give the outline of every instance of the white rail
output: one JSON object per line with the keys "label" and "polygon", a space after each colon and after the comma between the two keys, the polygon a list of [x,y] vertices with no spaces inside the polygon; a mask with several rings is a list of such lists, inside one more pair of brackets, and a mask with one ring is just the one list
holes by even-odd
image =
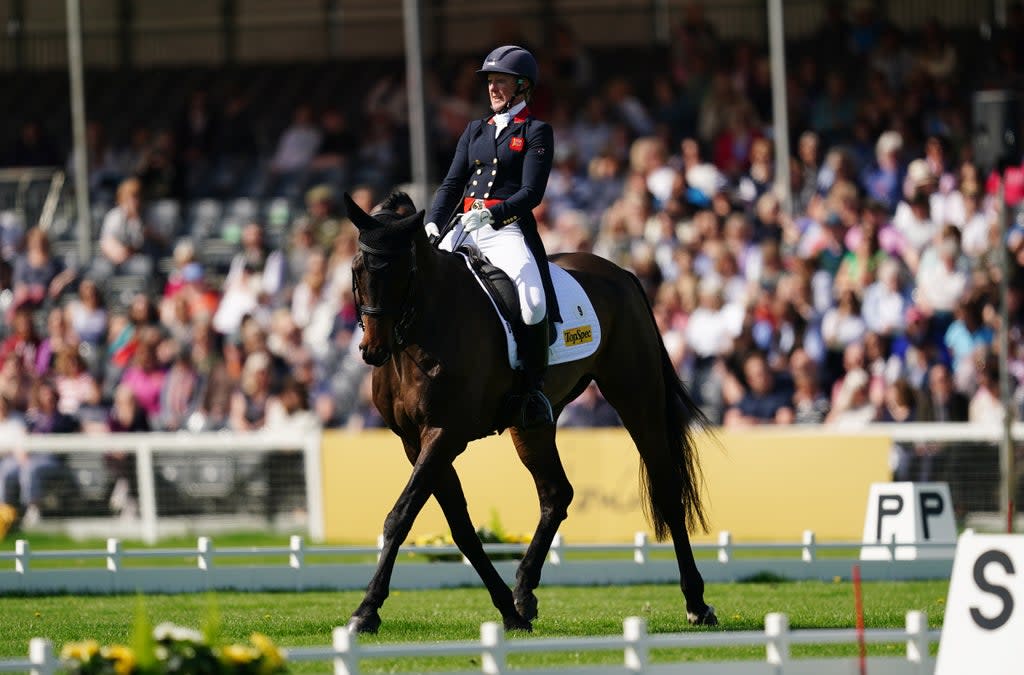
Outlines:
{"label": "white rail", "polygon": [[[334,628],[331,647],[298,647],[285,650],[289,662],[332,661],[334,675],[358,675],[363,660],[419,657],[480,656],[480,673],[495,675],[506,672],[560,675],[583,673],[679,673],[680,663],[668,661],[653,662],[649,653],[655,649],[678,648],[687,650],[764,645],[765,661],[686,662],[686,673],[693,675],[752,675],[771,674],[844,675],[854,671],[856,658],[792,659],[790,652],[791,645],[822,644],[856,644],[859,635],[852,629],[790,631],[787,615],[773,612],[765,617],[765,631],[672,633],[650,635],[644,618],[632,617],[625,619],[621,636],[506,639],[501,625],[491,622],[482,624],[480,641],[363,645],[344,627]],[[906,657],[870,657],[867,662],[870,672],[884,672],[890,675],[923,675],[933,673],[934,666],[929,650],[931,644],[940,641],[941,631],[929,629],[926,613],[918,611],[907,612],[905,629],[869,629],[863,632],[863,642],[870,644],[906,642]],[[534,669],[522,668],[509,669],[508,657],[520,654],[619,650],[623,651],[623,665]],[[0,661],[0,672],[28,671],[35,675],[51,675],[61,666],[50,640],[36,638],[31,641],[29,659]]]}
{"label": "white rail", "polygon": [[[180,593],[210,590],[362,590],[376,569],[372,562],[318,562],[324,559],[378,556],[381,547],[307,546],[301,536],[292,536],[287,546],[217,548],[209,537],[199,537],[195,548],[153,549],[126,549],[119,539],[108,539],[106,549],[34,551],[27,540],[17,540],[13,551],[0,551],[0,564],[13,562],[13,568],[0,570],[0,593],[93,593],[140,592]],[[822,557],[820,551],[849,549],[859,551],[860,542],[819,543],[809,530],[799,543],[735,543],[728,531],[720,533],[717,544],[695,544],[695,552],[715,552],[715,559],[697,560],[706,582],[729,582],[767,575],[794,580],[850,578],[853,563],[857,563],[865,580],[948,579],[952,570],[952,557],[911,560],[858,560],[854,558]],[[645,533],[637,533],[633,544],[569,545],[556,535],[543,576],[547,585],[677,583],[679,570],[673,557],[652,555],[673,550],[670,544],[650,543]],[[464,562],[402,562],[396,566],[392,587],[402,589],[441,588],[479,584],[477,574]],[[459,554],[455,546],[431,547],[404,546],[402,552],[433,556]],[[526,544],[486,544],[488,554],[525,552]],[[508,583],[514,583],[517,561],[496,561],[495,566]],[[81,561],[102,560],[104,565],[90,568],[77,564],[64,567],[50,566],[49,561]],[[622,553],[620,560],[587,560],[575,556],[590,553]],[[245,565],[237,558],[279,557],[278,562]],[[794,552],[792,556],[766,558],[752,553],[765,551]],[[168,564],[160,566],[139,566],[131,563],[145,559],[161,559]],[[952,551],[949,542],[914,546]],[[234,557],[236,564],[221,564]]]}

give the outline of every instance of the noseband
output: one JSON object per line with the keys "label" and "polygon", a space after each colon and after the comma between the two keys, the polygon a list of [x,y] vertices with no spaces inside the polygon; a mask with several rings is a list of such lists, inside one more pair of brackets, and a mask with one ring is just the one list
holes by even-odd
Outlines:
{"label": "noseband", "polygon": [[[363,315],[378,317],[398,316],[393,326],[393,340],[396,347],[400,350],[406,343],[405,332],[411,325],[415,317],[415,306],[411,299],[417,270],[415,256],[412,256],[411,266],[408,272],[408,281],[406,291],[401,302],[397,307],[367,306],[362,305],[360,301],[356,272],[353,267],[352,276],[353,297],[357,314],[357,321],[360,328],[364,328]],[[375,248],[360,241],[358,246],[365,256],[373,256],[390,261],[400,256],[405,251],[386,250]]]}

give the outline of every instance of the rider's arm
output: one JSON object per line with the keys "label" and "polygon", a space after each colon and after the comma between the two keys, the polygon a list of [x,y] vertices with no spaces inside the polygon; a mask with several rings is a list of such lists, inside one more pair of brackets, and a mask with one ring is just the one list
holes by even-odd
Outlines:
{"label": "rider's arm", "polygon": [[474,122],[467,126],[458,142],[456,151],[447,174],[436,192],[429,212],[425,220],[436,224],[443,229],[462,202],[464,190],[471,171],[468,156],[469,141],[475,127],[480,122]]}
{"label": "rider's arm", "polygon": [[498,230],[511,219],[517,219],[530,213],[543,199],[552,165],[554,150],[553,130],[549,124],[533,120],[529,125],[525,154],[523,160],[521,185],[517,191],[501,203],[490,208],[494,221],[493,227]]}

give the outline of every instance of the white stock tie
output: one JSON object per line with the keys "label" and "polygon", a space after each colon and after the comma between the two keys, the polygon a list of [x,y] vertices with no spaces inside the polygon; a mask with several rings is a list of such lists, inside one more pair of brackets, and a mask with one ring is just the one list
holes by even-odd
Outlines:
{"label": "white stock tie", "polygon": [[495,114],[493,120],[495,124],[495,137],[499,136],[503,129],[507,127],[511,119],[511,112],[506,113],[499,113]]}

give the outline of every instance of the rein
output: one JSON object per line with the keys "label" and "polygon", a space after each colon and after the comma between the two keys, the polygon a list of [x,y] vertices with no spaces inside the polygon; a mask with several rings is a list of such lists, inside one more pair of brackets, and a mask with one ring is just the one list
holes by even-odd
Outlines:
{"label": "rein", "polygon": [[[407,288],[402,300],[398,307],[367,306],[362,305],[358,288],[356,271],[352,270],[352,279],[353,297],[357,314],[357,321],[360,328],[364,328],[363,315],[378,317],[397,316],[398,320],[393,324],[393,340],[396,347],[400,349],[406,345],[405,333],[411,325],[415,317],[415,305],[411,300],[417,272],[416,259],[412,255],[412,264],[409,271]],[[359,241],[358,247],[364,254],[392,260],[400,256],[404,251],[385,250],[376,248]]]}

